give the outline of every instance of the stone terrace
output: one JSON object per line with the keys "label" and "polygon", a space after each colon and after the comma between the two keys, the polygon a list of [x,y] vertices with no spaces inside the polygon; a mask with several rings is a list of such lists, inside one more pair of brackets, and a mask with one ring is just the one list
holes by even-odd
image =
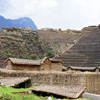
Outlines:
{"label": "stone terrace", "polygon": [[100,29],[98,25],[98,27],[96,26],[88,26],[90,27],[86,27],[82,29],[82,35],[80,39],[73,47],[69,49],[66,53],[62,54],[62,56],[57,58],[57,59],[61,59],[63,60],[65,64],[63,65],[67,67],[68,66],[85,66],[89,67],[88,66],[92,67],[96,67],[96,66],[100,65]]}

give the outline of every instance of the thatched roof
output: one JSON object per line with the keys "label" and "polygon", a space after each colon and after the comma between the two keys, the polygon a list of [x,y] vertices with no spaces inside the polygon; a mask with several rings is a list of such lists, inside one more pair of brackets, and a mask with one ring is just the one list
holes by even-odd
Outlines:
{"label": "thatched roof", "polygon": [[62,71],[67,71],[67,67],[63,66],[62,67]]}
{"label": "thatched roof", "polygon": [[97,67],[80,67],[74,66],[70,66],[66,68],[70,68],[74,70],[96,70]]}
{"label": "thatched roof", "polygon": [[85,89],[86,88],[79,85],[77,85],[71,86],[73,85],[69,85],[65,87],[57,86],[43,86],[33,87],[35,88],[30,90],[34,91],[41,92],[47,92],[48,93],[57,95],[62,96],[69,98],[76,98],[74,99],[78,98],[84,91]]}
{"label": "thatched roof", "polygon": [[0,80],[0,85],[10,86],[14,86],[13,87],[18,85],[19,84],[27,81],[31,79],[28,77],[5,77],[1,79]]}
{"label": "thatched roof", "polygon": [[23,59],[13,58],[10,58],[6,59],[4,63],[8,63],[8,60],[11,60],[12,63],[15,64],[28,65],[40,65],[40,63],[41,65],[40,60],[33,60]]}
{"label": "thatched roof", "polygon": [[43,64],[46,59],[47,59],[49,58],[45,57],[41,60],[33,60],[23,59],[13,58],[9,58],[4,61],[4,63],[8,63],[8,60],[12,60],[10,61],[14,64],[29,65],[39,65]]}
{"label": "thatched roof", "polygon": [[46,57],[45,57],[41,60],[40,64],[41,63],[42,65],[47,58],[50,62],[50,59]]}
{"label": "thatched roof", "polygon": [[65,63],[61,60],[55,59],[51,59],[49,60],[53,63],[59,63],[59,62],[63,64]]}

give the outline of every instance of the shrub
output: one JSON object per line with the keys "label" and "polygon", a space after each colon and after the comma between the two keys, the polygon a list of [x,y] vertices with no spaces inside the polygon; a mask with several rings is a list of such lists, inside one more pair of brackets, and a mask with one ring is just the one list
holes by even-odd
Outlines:
{"label": "shrub", "polygon": [[49,58],[53,58],[54,56],[54,55],[52,51],[48,51],[47,56]]}
{"label": "shrub", "polygon": [[24,32],[25,31],[21,30],[21,33],[24,34]]}
{"label": "shrub", "polygon": [[68,46],[66,43],[66,48]]}
{"label": "shrub", "polygon": [[39,36],[38,35],[34,35],[34,38],[38,40]]}
{"label": "shrub", "polygon": [[37,58],[37,54],[31,54],[31,59],[32,59],[36,60]]}
{"label": "shrub", "polygon": [[38,57],[41,59],[45,58],[44,57],[43,55]]}

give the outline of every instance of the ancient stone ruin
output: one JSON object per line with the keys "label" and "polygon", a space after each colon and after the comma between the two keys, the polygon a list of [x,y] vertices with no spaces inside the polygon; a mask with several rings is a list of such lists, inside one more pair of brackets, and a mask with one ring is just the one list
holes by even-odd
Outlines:
{"label": "ancient stone ruin", "polygon": [[64,65],[65,67],[72,66],[88,67],[96,67],[100,65],[100,37],[99,39],[100,35],[100,30],[99,26],[88,26],[90,27],[86,27],[82,29],[81,33],[81,37],[78,42],[74,45],[67,51],[60,56],[55,58],[60,59],[62,59],[64,61]]}

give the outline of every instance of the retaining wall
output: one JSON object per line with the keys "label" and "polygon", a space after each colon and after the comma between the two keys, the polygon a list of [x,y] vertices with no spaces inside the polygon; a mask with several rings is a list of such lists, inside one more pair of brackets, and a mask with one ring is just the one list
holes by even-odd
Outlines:
{"label": "retaining wall", "polygon": [[66,73],[68,72],[44,72],[40,71],[42,72],[36,71],[20,71],[4,70],[0,70],[0,76],[7,77],[31,77],[32,85],[51,85],[64,86],[73,85],[71,86],[77,85],[81,85],[85,87],[86,87],[86,92],[93,93],[95,93],[100,94],[100,73],[96,73],[90,72],[92,73],[78,72],[73,73],[71,72]]}

